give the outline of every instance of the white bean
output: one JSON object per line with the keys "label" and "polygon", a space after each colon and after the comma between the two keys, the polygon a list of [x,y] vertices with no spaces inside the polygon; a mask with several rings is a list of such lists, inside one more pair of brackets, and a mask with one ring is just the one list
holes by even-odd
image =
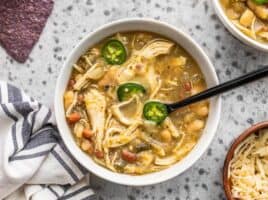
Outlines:
{"label": "white bean", "polygon": [[171,142],[172,138],[170,131],[166,129],[165,129],[161,131],[160,134],[161,138],[163,141],[168,143]]}
{"label": "white bean", "polygon": [[205,123],[204,122],[203,120],[196,119],[187,126],[187,131],[191,133],[194,132],[201,130],[203,128],[204,128]]}
{"label": "white bean", "polygon": [[205,105],[203,106],[199,106],[196,111],[196,112],[199,116],[206,117],[208,115],[209,111],[208,107]]}

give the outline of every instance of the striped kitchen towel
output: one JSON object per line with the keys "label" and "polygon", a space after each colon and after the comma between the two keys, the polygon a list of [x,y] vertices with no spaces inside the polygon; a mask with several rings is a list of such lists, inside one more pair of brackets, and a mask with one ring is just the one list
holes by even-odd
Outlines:
{"label": "striped kitchen towel", "polygon": [[83,199],[95,199],[94,193],[89,184],[88,173],[71,155],[64,145],[58,133],[52,112],[47,108],[35,100],[29,97],[19,89],[5,82],[0,82],[0,199],[5,199],[9,200],[14,199],[27,199],[36,200],[43,199],[47,200],[58,199],[78,200]]}

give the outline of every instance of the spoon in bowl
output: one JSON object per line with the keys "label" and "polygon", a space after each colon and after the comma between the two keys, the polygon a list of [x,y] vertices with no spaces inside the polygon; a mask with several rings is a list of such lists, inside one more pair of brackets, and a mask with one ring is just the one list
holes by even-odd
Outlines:
{"label": "spoon in bowl", "polygon": [[198,102],[225,92],[241,86],[248,83],[262,78],[266,76],[268,76],[268,66],[264,66],[263,68],[257,70],[242,76],[218,85],[203,91],[197,94],[178,102],[170,104],[166,104],[158,101],[149,101],[144,105],[143,112],[143,116],[148,120],[156,123],[159,124],[172,112],[182,107]]}

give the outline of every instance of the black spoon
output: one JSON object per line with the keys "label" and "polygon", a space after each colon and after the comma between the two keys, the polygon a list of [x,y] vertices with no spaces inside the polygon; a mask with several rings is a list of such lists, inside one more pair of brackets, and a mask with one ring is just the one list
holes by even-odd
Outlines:
{"label": "black spoon", "polygon": [[268,66],[264,66],[263,68],[257,70],[242,76],[226,82],[213,87],[206,90],[190,97],[178,102],[170,104],[167,104],[155,101],[151,101],[147,102],[144,106],[143,113],[144,117],[148,120],[153,121],[157,123],[161,123],[168,115],[170,113],[182,107],[198,102],[225,92],[253,81],[257,80],[266,76],[268,76]]}

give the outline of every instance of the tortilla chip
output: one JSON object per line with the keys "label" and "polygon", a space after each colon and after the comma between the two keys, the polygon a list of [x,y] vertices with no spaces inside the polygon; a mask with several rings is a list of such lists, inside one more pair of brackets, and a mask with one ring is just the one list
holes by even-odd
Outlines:
{"label": "tortilla chip", "polygon": [[0,0],[0,43],[6,50],[9,55],[19,62],[25,62],[34,46],[36,42],[37,42],[49,16],[50,15],[54,4],[53,0]]}

